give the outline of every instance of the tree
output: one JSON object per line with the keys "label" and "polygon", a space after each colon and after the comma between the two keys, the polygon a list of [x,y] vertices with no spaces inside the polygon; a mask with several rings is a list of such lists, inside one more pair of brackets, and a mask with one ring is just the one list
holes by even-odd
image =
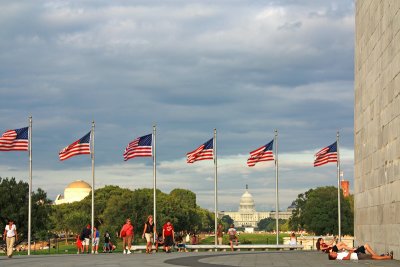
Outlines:
{"label": "tree", "polygon": [[234,223],[234,221],[229,215],[225,215],[221,218],[221,222],[222,224],[224,229],[228,229],[230,226],[230,225]]}
{"label": "tree", "polygon": [[[295,201],[295,208],[290,219],[289,224],[292,229],[304,229],[310,232],[313,232],[318,235],[338,232],[338,221],[337,188],[330,186],[325,187],[320,187],[315,189],[311,189],[303,194],[299,194],[297,199]],[[353,220],[354,216],[351,207],[351,198],[344,198],[341,193],[341,226],[342,234],[353,234]]]}
{"label": "tree", "polygon": [[[269,232],[275,231],[276,229],[276,219],[274,218],[268,217],[270,218],[265,218],[259,221],[258,226],[259,230],[263,230]],[[279,230],[281,231],[285,231],[287,230],[286,227],[287,220],[283,219],[279,219],[278,221],[279,225]]]}
{"label": "tree", "polygon": [[[13,176],[11,179],[0,177],[0,205],[1,209],[0,218],[0,223],[4,230],[4,224],[6,224],[8,219],[13,219],[18,227],[19,236],[21,240],[27,238],[28,226],[29,187],[28,183],[21,181],[17,182]],[[37,233],[48,232],[50,225],[48,220],[51,210],[50,203],[52,202],[47,197],[46,192],[39,188],[36,192],[32,192],[32,214],[31,212],[32,225],[31,231],[33,239]]]}

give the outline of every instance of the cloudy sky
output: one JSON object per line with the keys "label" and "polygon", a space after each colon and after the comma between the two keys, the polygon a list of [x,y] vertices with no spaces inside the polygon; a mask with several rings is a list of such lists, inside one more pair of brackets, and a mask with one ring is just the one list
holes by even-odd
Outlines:
{"label": "cloudy sky", "polygon": [[[317,186],[336,185],[336,164],[313,168],[313,154],[321,148],[335,142],[337,129],[341,135],[340,145],[344,177],[353,182],[353,104],[354,4],[352,0],[271,0],[241,1],[237,0],[197,1],[177,0],[163,1],[11,1],[0,1],[0,132],[27,126],[28,116],[33,115],[33,186],[43,188],[53,200],[72,181],[81,179],[91,183],[91,166],[89,156],[78,156],[63,162],[58,161],[58,151],[90,131],[92,119],[96,121],[96,187],[112,184],[132,188],[152,187],[152,162],[150,158],[133,159],[124,163],[122,153],[127,144],[136,137],[151,133],[153,123],[157,124],[157,187],[166,193],[177,187],[189,189],[196,193],[200,206],[213,209],[214,176],[212,160],[186,164],[185,155],[212,137],[214,127],[218,130],[219,210],[237,210],[240,197],[247,183],[259,210],[272,210],[275,205],[275,175],[273,163],[267,162],[250,169],[246,164],[248,152],[270,141],[276,128],[279,132],[280,205],[283,210],[301,193]],[[0,176],[28,180],[28,158],[25,152],[0,153]]]}

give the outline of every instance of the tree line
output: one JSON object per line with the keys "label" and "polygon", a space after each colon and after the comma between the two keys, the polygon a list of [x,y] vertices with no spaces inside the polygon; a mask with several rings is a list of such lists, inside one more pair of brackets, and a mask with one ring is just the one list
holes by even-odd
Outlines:
{"label": "tree line", "polygon": [[[148,215],[153,214],[153,189],[140,189],[132,190],[115,186],[106,186],[95,191],[95,226],[99,228],[101,232],[107,231],[113,234],[119,231],[126,218],[131,218],[136,232],[141,234]],[[32,193],[32,239],[45,239],[61,233],[74,234],[79,234],[86,224],[91,223],[91,194],[81,201],[68,204],[53,205],[46,192],[39,188]],[[337,213],[337,188],[329,186],[311,189],[304,193],[300,194],[294,202],[295,208],[289,220],[279,220],[280,230],[296,231],[303,230],[318,235],[333,234],[338,232]],[[161,227],[167,219],[171,221],[177,231],[185,230],[193,232],[211,232],[214,228],[214,213],[200,207],[196,203],[196,195],[189,190],[181,189],[174,189],[169,194],[156,190],[157,202],[157,231],[161,231]],[[17,224],[21,240],[27,238],[28,206],[28,183],[20,181],[17,182],[15,178],[0,178],[0,226],[3,230],[8,219],[13,219]],[[342,194],[342,233],[353,235],[353,196],[344,198]],[[258,225],[259,230],[275,231],[275,219],[268,218],[260,221]],[[226,230],[233,221],[229,216],[224,216],[219,222],[223,224]]]}
{"label": "tree line", "polygon": [[[95,226],[103,232],[108,230],[111,234],[118,232],[127,218],[131,218],[136,233],[141,233],[148,215],[153,214],[153,189],[140,189],[132,190],[115,186],[106,186],[95,191]],[[32,237],[39,239],[46,239],[55,234],[65,233],[70,234],[78,234],[91,220],[91,193],[81,201],[67,204],[51,205],[52,201],[47,197],[47,193],[40,188],[32,194]],[[184,230],[195,232],[210,231],[214,228],[214,214],[207,210],[200,207],[196,204],[196,194],[184,189],[174,189],[169,194],[156,190],[157,206],[157,230],[161,231],[162,226],[169,218],[177,231]],[[27,234],[28,208],[28,184],[21,181],[17,182],[14,178],[0,178],[0,225],[3,229],[8,219],[12,218],[16,222],[22,239],[26,238]]]}

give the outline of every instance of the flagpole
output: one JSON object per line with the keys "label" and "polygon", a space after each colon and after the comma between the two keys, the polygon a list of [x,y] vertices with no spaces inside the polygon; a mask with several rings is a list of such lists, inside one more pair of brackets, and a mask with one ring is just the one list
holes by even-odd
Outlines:
{"label": "flagpole", "polygon": [[153,125],[153,143],[152,141],[153,147],[153,217],[154,229],[155,229],[153,234],[154,236],[154,243],[156,239],[156,233],[157,229],[156,222],[156,125]]}
{"label": "flagpole", "polygon": [[279,207],[278,184],[278,132],[279,131],[275,130],[275,165],[276,191],[276,210],[275,214],[276,220],[276,243],[278,246],[279,242]]}
{"label": "flagpole", "polygon": [[218,130],[214,129],[213,149],[214,155],[214,184],[215,190],[214,194],[215,204],[215,227],[214,231],[215,235],[215,246],[217,246],[217,220],[218,214],[217,195],[217,131]]}
{"label": "flagpole", "polygon": [[338,231],[339,241],[341,241],[341,197],[340,192],[341,188],[340,181],[340,163],[339,144],[339,130],[337,133],[337,139],[336,143],[337,147],[337,171],[338,189]]}
{"label": "flagpole", "polygon": [[91,213],[91,223],[92,237],[92,241],[94,237],[95,238],[93,235],[94,235],[94,200],[95,182],[95,149],[94,145],[95,131],[95,123],[96,122],[92,121],[91,139],[92,145],[91,155],[92,163],[92,194]]}
{"label": "flagpole", "polygon": [[28,255],[30,255],[31,249],[31,222],[32,202],[32,116],[29,116],[29,129],[28,133],[29,143],[29,192],[28,194],[29,198],[28,217]]}

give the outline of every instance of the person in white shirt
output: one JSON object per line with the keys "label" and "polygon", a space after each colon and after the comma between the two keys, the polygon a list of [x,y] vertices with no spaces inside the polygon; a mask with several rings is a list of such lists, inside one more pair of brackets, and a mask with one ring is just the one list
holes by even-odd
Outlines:
{"label": "person in white shirt", "polygon": [[4,231],[3,238],[6,242],[7,248],[7,254],[8,258],[11,258],[13,253],[13,248],[15,243],[18,239],[16,226],[13,221],[13,220],[10,219],[7,224]]}
{"label": "person in white shirt", "polygon": [[231,224],[229,229],[228,230],[229,240],[231,248],[231,251],[234,251],[233,246],[233,242],[236,241],[236,247],[238,244],[238,239],[236,235],[237,233],[236,229],[235,229],[233,224]]}
{"label": "person in white shirt", "polygon": [[[375,260],[388,260],[393,259],[393,252],[392,252],[388,255],[379,255],[375,253],[369,245],[370,244],[366,244],[362,246],[361,246],[356,249],[355,249],[348,251],[343,251],[337,252],[331,251],[328,256],[329,260],[366,260],[370,259]],[[369,254],[365,253],[368,252]]]}

